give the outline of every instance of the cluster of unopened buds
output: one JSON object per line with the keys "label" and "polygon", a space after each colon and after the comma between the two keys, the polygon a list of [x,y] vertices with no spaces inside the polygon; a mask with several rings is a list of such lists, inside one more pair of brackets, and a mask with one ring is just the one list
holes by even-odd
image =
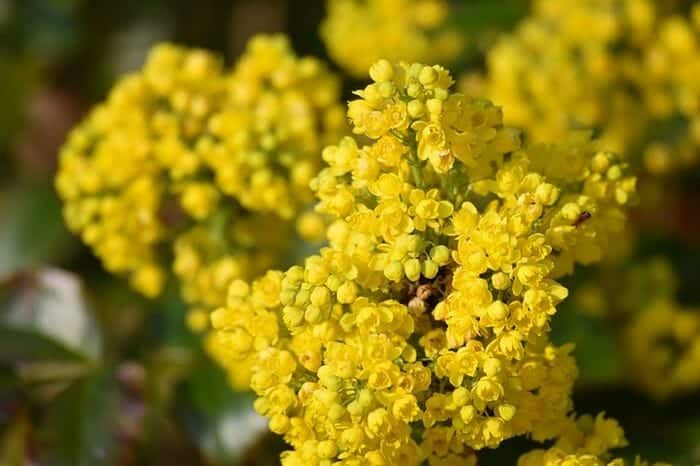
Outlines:
{"label": "cluster of unopened buds", "polygon": [[577,264],[592,264],[604,258],[610,241],[625,225],[624,207],[634,198],[635,182],[615,155],[600,151],[584,132],[549,143],[522,147],[518,133],[503,125],[500,107],[451,91],[452,76],[442,67],[379,61],[370,68],[371,84],[356,93],[359,99],[349,102],[348,115],[355,133],[368,142],[364,145],[349,137],[323,150],[324,167],[311,184],[317,199],[316,210],[332,219],[326,231],[328,245],[301,265],[268,273],[251,283],[236,279],[229,289],[228,304],[210,315],[219,346],[228,350],[227,357],[252,364],[251,388],[257,393],[256,410],[269,418],[269,426],[293,447],[281,457],[285,466],[318,465],[475,465],[479,450],[496,447],[509,438],[526,435],[537,441],[555,440],[552,448],[533,451],[521,457],[520,466],[625,465],[624,460],[611,458],[609,450],[626,444],[623,432],[614,419],[574,415],[570,394],[577,372],[571,345],[556,346],[550,339],[550,323],[568,292],[556,279],[572,272]]}

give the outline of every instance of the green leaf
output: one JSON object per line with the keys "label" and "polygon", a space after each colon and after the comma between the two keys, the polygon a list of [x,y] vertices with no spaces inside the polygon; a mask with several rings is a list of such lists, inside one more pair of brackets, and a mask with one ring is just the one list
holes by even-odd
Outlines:
{"label": "green leaf", "polygon": [[33,55],[45,62],[59,59],[64,54],[76,48],[80,30],[77,14],[77,9],[80,2],[76,0],[61,0],[57,1],[35,0],[26,0],[19,3],[16,10],[18,29],[22,42]]}
{"label": "green leaf", "polygon": [[9,290],[0,302],[0,361],[16,365],[37,364],[53,371],[60,370],[55,362],[77,362],[93,364],[99,361],[101,353],[101,338],[91,312],[85,300],[79,280],[72,274],[56,269],[46,268],[15,277],[9,284]]}
{"label": "green leaf", "polygon": [[[209,362],[200,368],[195,370],[179,390],[177,401],[179,416],[207,459],[215,464],[230,465],[239,464],[248,457],[249,451],[259,445],[260,441],[266,438],[267,428],[267,421],[253,410],[254,395],[249,392],[237,392],[233,391],[221,370]],[[279,448],[273,448],[273,457],[277,458]],[[258,457],[256,464],[263,464]]]}
{"label": "green leaf", "polygon": [[[27,97],[37,84],[40,66],[29,57],[20,55],[14,56],[5,52],[0,55],[0,74],[3,78],[3,84],[0,88],[0,99],[3,103],[3,109],[0,113],[0,146],[5,151],[15,138],[18,130],[22,126]],[[0,168],[7,169],[9,164],[9,156],[4,160],[0,156]]]}
{"label": "green leaf", "polygon": [[681,432],[679,436],[685,447],[675,456],[671,457],[667,455],[662,458],[672,460],[676,465],[687,464],[692,464],[696,465],[700,464],[700,419],[696,418],[691,421],[681,426]]}
{"label": "green leaf", "polygon": [[42,425],[41,438],[46,447],[46,453],[52,464],[63,466],[94,466],[113,463],[112,458],[116,451],[116,436],[119,402],[117,385],[111,374],[105,369],[74,384],[56,399],[49,408],[46,418]]}
{"label": "green leaf", "polygon": [[491,0],[475,0],[467,2],[461,2],[453,19],[454,22],[459,25],[461,29],[467,32],[477,32],[492,28],[498,29],[511,27],[528,12],[528,3],[521,0],[505,0],[498,2]]}
{"label": "green leaf", "polygon": [[0,277],[64,257],[76,244],[64,226],[62,220],[60,203],[51,186],[42,184],[37,186],[23,186],[0,194],[0,209],[2,213],[0,220]]}
{"label": "green leaf", "polygon": [[574,343],[576,348],[573,354],[577,362],[579,370],[579,381],[583,384],[591,383],[596,384],[610,383],[615,382],[620,373],[620,361],[612,331],[601,321],[585,315],[569,306],[564,306],[554,317],[552,324],[552,341],[557,344]]}
{"label": "green leaf", "polygon": [[187,317],[188,307],[181,297],[179,288],[171,284],[159,298],[154,303],[154,307],[160,311],[152,315],[152,324],[156,330],[158,339],[161,345],[165,348],[180,348],[181,351],[188,352],[196,352],[200,343],[199,337],[190,330],[187,325]]}

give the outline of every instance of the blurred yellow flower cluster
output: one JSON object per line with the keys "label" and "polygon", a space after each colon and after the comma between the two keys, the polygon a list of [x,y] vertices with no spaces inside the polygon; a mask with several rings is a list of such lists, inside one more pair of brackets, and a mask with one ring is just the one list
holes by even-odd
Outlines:
{"label": "blurred yellow flower cluster", "polygon": [[319,172],[322,146],[344,134],[346,125],[339,97],[339,81],[318,59],[296,56],[283,36],[258,36],[250,41],[244,54],[230,71],[224,69],[220,59],[209,52],[166,44],[155,46],[142,70],[121,79],[104,103],[99,104],[71,134],[60,155],[60,167],[55,184],[65,203],[64,214],[70,229],[80,234],[110,272],[128,276],[134,288],[152,298],[161,292],[171,268],[180,280],[183,297],[194,309],[189,322],[194,328],[208,325],[206,309],[224,304],[228,285],[235,278],[251,279],[271,267],[287,263],[296,220],[303,235],[319,239],[325,229],[321,220],[304,211],[312,198],[309,182]]}
{"label": "blurred yellow flower cluster", "polygon": [[271,271],[251,285],[238,279],[230,286],[227,306],[212,312],[217,344],[229,358],[253,364],[251,386],[259,396],[254,407],[268,418],[271,430],[282,435],[294,447],[281,458],[285,466],[346,464],[351,465],[442,465],[475,464],[475,450],[498,447],[505,439],[525,434],[538,441],[558,438],[555,450],[527,455],[522,465],[607,464],[608,449],[624,445],[624,436],[616,422],[602,418],[573,420],[570,395],[577,372],[571,345],[555,346],[549,339],[550,321],[568,292],[555,278],[572,271],[575,264],[598,262],[606,253],[608,240],[624,226],[624,209],[634,194],[635,180],[613,154],[596,151],[583,133],[556,139],[557,144],[521,148],[519,134],[503,125],[501,110],[490,103],[451,92],[452,78],[443,67],[378,61],[370,68],[371,83],[349,105],[348,114],[355,132],[370,141],[364,146],[349,137],[322,152],[328,165],[311,184],[319,201],[315,210],[334,219],[327,231],[328,247],[285,272]]}
{"label": "blurred yellow flower cluster", "polygon": [[370,66],[382,57],[391,60],[442,62],[451,61],[457,57],[463,48],[463,39],[457,31],[446,27],[449,11],[449,6],[447,0],[328,0],[327,4],[328,14],[321,26],[321,35],[332,58],[352,75],[358,78],[364,78]]}
{"label": "blurred yellow flower cluster", "polygon": [[232,278],[253,276],[276,263],[289,235],[283,234],[312,198],[308,185],[320,165],[322,145],[343,133],[344,122],[337,79],[315,58],[296,58],[283,36],[254,38],[233,70],[224,73],[220,59],[208,52],[163,44],[153,49],[142,71],[123,78],[110,93],[71,134],[61,153],[56,186],[65,203],[65,216],[71,229],[80,233],[111,272],[128,274],[135,288],[151,297],[162,290],[171,255],[175,272],[183,279],[187,301],[214,305],[223,302],[226,287]]}
{"label": "blurred yellow flower cluster", "polygon": [[579,309],[589,315],[616,323],[614,327],[624,368],[624,378],[632,385],[658,398],[666,398],[672,395],[691,391],[700,387],[700,312],[696,309],[683,306],[676,301],[677,279],[668,260],[661,257],[623,268],[619,266],[604,267],[596,278],[580,286],[574,297]]}
{"label": "blurred yellow flower cluster", "polygon": [[622,340],[628,378],[638,387],[660,398],[679,393],[686,393],[700,387],[700,312],[696,309],[687,309],[670,300],[658,300],[643,307],[623,329]]}
{"label": "blurred yellow flower cluster", "polygon": [[697,78],[700,68],[700,5],[694,6],[691,17],[678,15],[686,7],[675,2],[657,2],[650,0],[534,0],[532,14],[522,22],[514,33],[505,36],[488,52],[486,77],[468,76],[462,81],[465,92],[487,96],[506,109],[505,122],[524,129],[533,141],[554,141],[573,128],[591,128],[599,131],[603,146],[624,155],[639,153],[647,170],[656,175],[696,164],[700,137],[700,89]]}

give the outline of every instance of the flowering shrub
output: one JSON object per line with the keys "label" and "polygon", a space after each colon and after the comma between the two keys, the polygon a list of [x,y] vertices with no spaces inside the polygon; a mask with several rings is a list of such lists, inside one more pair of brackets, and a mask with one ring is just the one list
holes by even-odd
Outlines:
{"label": "flowering shrub", "polygon": [[[348,113],[354,132],[372,141],[362,147],[349,137],[323,151],[328,165],[311,184],[319,201],[315,209],[334,218],[327,232],[329,246],[285,272],[272,271],[250,285],[238,280],[231,285],[227,307],[216,310],[211,318],[221,345],[229,347],[231,359],[255,360],[251,385],[259,397],[254,407],[269,418],[271,430],[283,435],[294,449],[283,456],[283,464],[422,464],[473,464],[476,450],[497,447],[509,437],[527,435],[538,441],[558,438],[553,450],[531,452],[519,464],[608,464],[608,450],[626,444],[618,423],[601,417],[573,419],[570,395],[576,374],[571,345],[555,346],[549,339],[549,323],[568,291],[555,278],[572,271],[574,264],[596,262],[604,255],[609,235],[623,226],[624,208],[633,195],[635,183],[613,154],[593,151],[591,144],[579,137],[556,145],[521,147],[517,133],[503,125],[499,107],[451,91],[452,78],[441,66],[394,64],[382,59],[369,70],[373,83],[356,93],[360,98],[349,103]],[[567,164],[546,164],[551,160],[567,160]]]}
{"label": "flowering shrub", "polygon": [[173,464],[200,466],[658,466],[700,464],[700,304],[697,281],[700,247],[700,0],[326,0],[126,2],[113,8],[96,8],[89,2],[36,2],[0,2],[2,96],[0,130],[0,465],[102,465]]}

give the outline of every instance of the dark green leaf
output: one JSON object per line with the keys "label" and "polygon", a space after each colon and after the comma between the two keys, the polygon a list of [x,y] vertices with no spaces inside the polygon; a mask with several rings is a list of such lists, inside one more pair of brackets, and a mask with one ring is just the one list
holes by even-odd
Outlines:
{"label": "dark green leaf", "polygon": [[0,208],[2,212],[0,219],[0,277],[31,267],[58,259],[64,256],[75,244],[63,224],[60,203],[51,187],[46,185],[19,188],[0,194]]}
{"label": "dark green leaf", "polygon": [[113,463],[111,460],[116,448],[115,440],[117,428],[118,408],[118,393],[117,386],[111,375],[105,370],[84,379],[68,388],[51,406],[42,427],[41,437],[46,446],[46,453],[50,460],[62,466],[94,466]]}
{"label": "dark green leaf", "polygon": [[511,27],[528,12],[528,3],[521,0],[507,0],[496,2],[492,0],[475,0],[469,1],[461,2],[457,10],[457,14],[453,19],[458,26],[463,30],[467,32],[478,32],[486,29]]}

